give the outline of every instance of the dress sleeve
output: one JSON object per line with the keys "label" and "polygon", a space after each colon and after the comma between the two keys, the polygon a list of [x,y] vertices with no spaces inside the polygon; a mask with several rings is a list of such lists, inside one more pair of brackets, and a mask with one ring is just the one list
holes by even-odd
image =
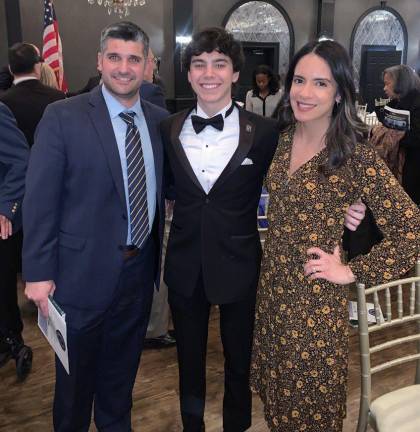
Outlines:
{"label": "dress sleeve", "polygon": [[252,90],[249,90],[246,95],[245,108],[248,112],[249,111],[253,112],[252,95]]}
{"label": "dress sleeve", "polygon": [[376,222],[384,237],[382,241],[373,247],[368,254],[359,256],[350,261],[349,265],[357,281],[369,285],[374,285],[391,281],[401,276],[411,269],[419,255],[420,247],[420,214],[419,210],[402,188],[383,161],[369,145],[359,145],[356,153],[354,169],[354,186],[358,188],[362,199],[372,211]]}

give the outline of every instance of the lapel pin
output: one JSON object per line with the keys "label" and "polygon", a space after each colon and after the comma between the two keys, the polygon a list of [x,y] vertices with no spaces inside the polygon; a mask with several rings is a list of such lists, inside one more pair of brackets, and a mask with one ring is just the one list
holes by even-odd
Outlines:
{"label": "lapel pin", "polygon": [[252,131],[252,126],[249,124],[246,125],[246,130],[248,133]]}

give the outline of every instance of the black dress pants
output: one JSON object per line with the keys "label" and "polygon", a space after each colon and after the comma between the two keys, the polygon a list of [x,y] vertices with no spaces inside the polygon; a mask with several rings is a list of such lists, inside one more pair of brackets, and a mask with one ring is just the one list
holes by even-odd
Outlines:
{"label": "black dress pants", "polygon": [[[176,335],[179,367],[181,415],[185,432],[197,432],[202,430],[204,414],[206,393],[206,359],[209,315],[211,305],[206,297],[201,276],[191,298],[185,298],[174,293],[169,289],[169,299]],[[255,291],[249,298],[234,303],[219,305],[220,313],[220,330],[225,360],[224,368],[225,374],[225,387],[223,403],[223,427],[225,432],[243,432],[251,426],[251,417],[252,399],[249,387],[249,378],[255,307]]]}
{"label": "black dress pants", "polygon": [[23,325],[18,305],[17,288],[17,275],[20,270],[22,243],[22,231],[20,230],[6,240],[0,240],[0,326],[0,330],[6,332],[10,331],[20,336],[23,329]]}

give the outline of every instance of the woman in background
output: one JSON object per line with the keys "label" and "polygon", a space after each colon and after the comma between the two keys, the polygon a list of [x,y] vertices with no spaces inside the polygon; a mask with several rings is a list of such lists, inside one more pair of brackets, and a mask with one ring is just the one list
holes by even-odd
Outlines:
{"label": "woman in background", "polygon": [[59,90],[59,88],[57,82],[56,76],[53,70],[49,65],[45,63],[41,63],[41,67],[40,82],[45,85],[53,88],[57,90]]}
{"label": "woman in background", "polygon": [[260,115],[267,117],[271,117],[281,98],[282,94],[280,87],[279,78],[275,75],[270,67],[266,65],[260,65],[253,71],[253,89],[247,92],[246,97],[245,109]]}
{"label": "woman in background", "polygon": [[[292,432],[341,431],[346,411],[346,391],[348,356],[348,284],[356,281],[371,285],[389,281],[408,271],[414,264],[420,248],[418,229],[420,225],[420,213],[383,162],[366,142],[366,127],[357,116],[351,62],[344,48],[333,40],[307,43],[294,57],[287,75],[280,122],[283,131],[266,181],[270,197],[268,215],[269,226],[266,238],[257,297],[251,377],[251,386],[263,400],[266,420],[271,431]],[[341,260],[344,211],[360,197],[372,211],[385,238],[367,254],[354,258],[347,264]]]}
{"label": "woman in background", "polygon": [[[402,169],[402,186],[415,203],[420,207],[420,79],[413,69],[406,65],[399,65],[386,68],[383,75],[384,85],[384,91],[391,100],[387,105],[392,108],[406,110],[410,111],[410,128],[399,141],[400,148],[404,150],[405,154],[405,160]],[[382,122],[382,112],[380,112],[378,118]]]}

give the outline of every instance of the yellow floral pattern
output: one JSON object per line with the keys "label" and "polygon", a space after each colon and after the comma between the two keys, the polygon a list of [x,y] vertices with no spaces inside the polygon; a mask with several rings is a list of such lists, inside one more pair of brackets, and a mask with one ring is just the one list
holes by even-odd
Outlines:
{"label": "yellow floral pattern", "polygon": [[315,245],[331,253],[337,244],[341,245],[345,210],[360,197],[369,205],[384,235],[384,240],[368,254],[354,259],[349,264],[358,280],[367,284],[386,282],[408,271],[414,263],[419,251],[419,211],[392,176],[385,165],[370,146],[358,145],[354,154],[347,164],[328,177],[321,177],[318,166],[326,160],[326,150],[322,151],[296,171],[292,176],[288,176],[293,131],[281,135],[278,148],[268,174],[267,183],[270,195],[268,214],[269,226],[266,238],[257,299],[253,352],[251,368],[251,388],[260,395],[264,404],[266,420],[271,431],[287,432],[306,431],[341,431],[345,410],[348,351],[348,329],[347,288],[321,280],[310,280],[304,276],[303,267],[307,259],[306,250]]}

